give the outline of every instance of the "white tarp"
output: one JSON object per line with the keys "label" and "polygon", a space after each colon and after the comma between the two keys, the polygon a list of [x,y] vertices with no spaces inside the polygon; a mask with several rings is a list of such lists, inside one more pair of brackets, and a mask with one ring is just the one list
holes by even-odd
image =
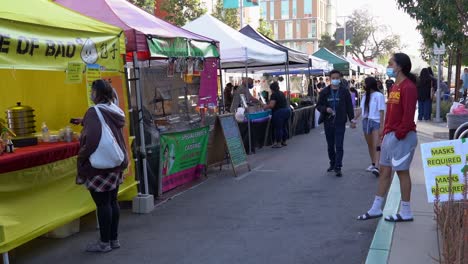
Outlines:
{"label": "white tarp", "polygon": [[185,25],[183,28],[192,32],[218,40],[220,44],[220,51],[222,68],[235,68],[248,66],[249,67],[283,64],[286,62],[286,53],[272,48],[246,36],[211,16],[207,14]]}

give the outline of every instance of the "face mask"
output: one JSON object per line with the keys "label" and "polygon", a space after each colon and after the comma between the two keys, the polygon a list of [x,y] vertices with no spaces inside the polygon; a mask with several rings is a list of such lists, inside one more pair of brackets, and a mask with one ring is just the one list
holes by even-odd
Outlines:
{"label": "face mask", "polygon": [[396,75],[394,71],[394,69],[389,67],[389,68],[386,69],[386,73],[390,78],[395,77],[396,77]]}
{"label": "face mask", "polygon": [[254,85],[252,84],[248,84],[248,88],[250,89],[254,87]]}
{"label": "face mask", "polygon": [[339,79],[333,79],[332,81],[331,79],[331,84],[334,86],[339,86],[341,82]]}
{"label": "face mask", "polygon": [[91,101],[94,102],[95,98],[96,98],[95,93],[92,92],[90,96]]}

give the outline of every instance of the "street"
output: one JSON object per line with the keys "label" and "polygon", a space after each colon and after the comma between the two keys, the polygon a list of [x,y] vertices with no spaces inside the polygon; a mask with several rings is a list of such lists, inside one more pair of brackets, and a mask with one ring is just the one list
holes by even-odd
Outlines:
{"label": "street", "polygon": [[52,239],[40,238],[16,250],[12,255],[13,263],[114,263],[202,263],[207,264],[256,263],[364,263],[378,221],[355,221],[356,216],[367,211],[372,201],[378,180],[370,173],[365,171],[369,163],[366,145],[359,127],[355,130],[347,129],[345,140],[345,155],[342,179],[335,177],[334,173],[327,173],[328,162],[325,138],[322,127],[311,130],[311,134],[294,137],[286,148],[279,149],[263,148],[249,158],[253,172],[234,178],[231,169],[226,166],[220,174],[217,168],[211,169],[207,180],[198,186],[157,207],[150,215],[133,215],[130,209],[122,210],[120,233],[122,248],[106,254],[92,254],[84,252],[85,244],[98,238],[93,217],[89,215],[79,234],[65,239]]}

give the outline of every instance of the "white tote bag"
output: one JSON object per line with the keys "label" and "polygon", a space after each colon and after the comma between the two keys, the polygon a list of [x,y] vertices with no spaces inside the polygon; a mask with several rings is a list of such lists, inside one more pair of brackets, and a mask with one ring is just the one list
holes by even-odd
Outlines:
{"label": "white tote bag", "polygon": [[89,159],[92,166],[97,169],[108,169],[117,167],[121,165],[124,160],[124,154],[118,143],[115,138],[110,128],[105,121],[98,107],[94,105],[94,109],[95,109],[100,121],[101,125],[101,136],[100,141],[96,150],[90,157]]}

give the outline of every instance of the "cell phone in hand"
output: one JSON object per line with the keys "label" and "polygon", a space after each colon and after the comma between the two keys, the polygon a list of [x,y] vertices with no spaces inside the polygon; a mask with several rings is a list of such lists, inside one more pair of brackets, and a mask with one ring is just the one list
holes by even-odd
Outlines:
{"label": "cell phone in hand", "polygon": [[71,118],[70,121],[70,123],[76,125],[80,125],[82,122],[82,118]]}
{"label": "cell phone in hand", "polygon": [[376,151],[381,151],[381,147],[379,146],[377,146],[376,149]]}

